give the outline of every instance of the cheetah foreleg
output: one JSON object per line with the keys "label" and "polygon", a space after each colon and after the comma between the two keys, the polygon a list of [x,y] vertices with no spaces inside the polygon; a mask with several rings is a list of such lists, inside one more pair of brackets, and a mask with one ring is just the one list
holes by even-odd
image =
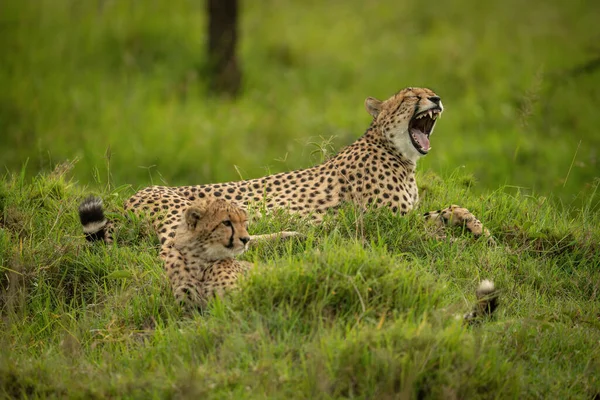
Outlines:
{"label": "cheetah foreleg", "polygon": [[203,290],[201,282],[196,271],[186,267],[185,261],[179,251],[171,246],[164,246],[161,250],[160,257],[164,262],[164,267],[174,296],[177,302],[183,306],[185,311],[199,310],[203,308],[207,302],[208,296]]}
{"label": "cheetah foreleg", "polygon": [[271,242],[291,237],[296,237],[301,236],[301,233],[294,231],[281,231],[279,232],[270,234],[254,235],[250,236],[251,240],[250,241],[250,245],[255,244],[267,242]]}
{"label": "cheetah foreleg", "polygon": [[[438,233],[446,227],[459,226],[465,226],[476,238],[483,236],[487,238],[487,241],[491,244],[495,243],[488,229],[483,226],[482,224],[468,209],[460,207],[456,205],[452,205],[449,207],[444,209],[428,212],[424,214],[425,220],[432,221],[438,228]],[[441,237],[445,237],[442,233]]]}

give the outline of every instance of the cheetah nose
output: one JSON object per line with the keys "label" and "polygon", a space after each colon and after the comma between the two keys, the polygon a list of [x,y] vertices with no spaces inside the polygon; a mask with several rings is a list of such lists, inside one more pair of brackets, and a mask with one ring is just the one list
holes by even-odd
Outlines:
{"label": "cheetah nose", "polygon": [[250,237],[240,237],[240,241],[245,245],[250,241]]}
{"label": "cheetah nose", "polygon": [[440,101],[441,100],[439,96],[431,96],[427,98],[429,99],[427,100],[429,100],[437,105],[439,105]]}

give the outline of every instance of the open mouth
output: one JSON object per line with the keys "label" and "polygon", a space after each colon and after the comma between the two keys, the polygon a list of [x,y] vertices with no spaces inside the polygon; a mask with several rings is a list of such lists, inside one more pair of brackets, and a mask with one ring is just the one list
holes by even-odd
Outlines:
{"label": "open mouth", "polygon": [[430,144],[429,137],[434,127],[437,118],[441,115],[442,109],[437,107],[419,113],[414,116],[409,123],[409,135],[414,146],[420,153],[424,155],[427,154],[430,149]]}

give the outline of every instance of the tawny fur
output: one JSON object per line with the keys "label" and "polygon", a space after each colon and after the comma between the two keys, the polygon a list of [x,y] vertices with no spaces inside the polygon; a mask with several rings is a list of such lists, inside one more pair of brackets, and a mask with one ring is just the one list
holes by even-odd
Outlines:
{"label": "tawny fur", "polygon": [[[437,119],[443,111],[441,100],[432,90],[423,88],[406,88],[383,102],[369,97],[365,102],[366,109],[373,119],[365,134],[356,141],[322,164],[306,169],[272,175],[256,179],[235,182],[175,187],[153,186],[140,190],[126,202],[125,209],[138,213],[146,213],[151,216],[161,243],[161,256],[166,257],[165,249],[173,249],[174,240],[178,233],[183,212],[196,201],[222,199],[244,208],[253,203],[271,209],[281,208],[319,222],[326,212],[336,209],[345,203],[352,203],[360,207],[388,207],[394,212],[405,214],[416,208],[419,199],[415,175],[416,161],[429,151],[429,140]],[[456,225],[464,226],[476,236],[485,236],[491,241],[490,233],[473,214],[464,208],[454,205],[446,208],[426,213],[425,217],[443,227]],[[91,240],[111,241],[111,221],[104,222],[104,215],[96,221],[100,230],[92,233],[92,225],[89,221],[86,236]],[[170,259],[177,260],[183,255],[174,253]]]}
{"label": "tawny fur", "polygon": [[[277,174],[251,180],[193,186],[172,187],[154,186],[140,190],[126,202],[125,208],[137,212],[143,210],[152,216],[158,215],[160,219],[157,229],[162,244],[170,242],[176,234],[181,211],[195,201],[201,199],[225,199],[246,208],[251,202],[270,209],[281,208],[319,221],[328,210],[336,209],[344,203],[353,203],[361,207],[372,206],[389,208],[394,212],[404,214],[414,209],[418,201],[418,190],[415,178],[416,161],[428,151],[429,138],[437,118],[442,113],[443,107],[439,98],[432,90],[421,88],[406,88],[384,102],[371,98],[366,99],[365,106],[374,119],[362,137],[322,164],[307,169]],[[475,235],[490,237],[488,230],[466,209],[455,206],[424,214],[426,218],[448,225],[463,225]],[[418,124],[428,124],[426,135],[418,136],[427,146],[419,146],[416,136]]]}
{"label": "tawny fur", "polygon": [[[246,271],[253,264],[243,261],[239,261],[234,258],[246,251],[250,243],[257,243],[277,240],[300,235],[296,232],[286,231],[269,234],[249,236],[247,228],[248,220],[246,211],[234,203],[223,199],[204,199],[194,201],[177,211],[178,225],[174,235],[161,243],[160,257],[164,262],[164,267],[176,299],[188,309],[196,309],[204,307],[208,299],[217,294],[222,294],[224,289],[235,287],[239,275]],[[82,202],[79,208],[80,219],[87,239],[91,241],[104,241],[112,243],[111,222],[105,219],[101,198],[89,197]],[[160,218],[153,218],[154,227],[160,229]]]}
{"label": "tawny fur", "polygon": [[238,279],[253,264],[234,258],[246,250],[250,241],[250,236],[247,231],[247,214],[242,208],[224,200],[210,200],[206,202],[196,202],[187,208],[184,212],[172,244],[162,248],[161,256],[165,261],[165,267],[175,298],[188,309],[203,308],[211,297],[222,294],[224,290],[235,287]]}

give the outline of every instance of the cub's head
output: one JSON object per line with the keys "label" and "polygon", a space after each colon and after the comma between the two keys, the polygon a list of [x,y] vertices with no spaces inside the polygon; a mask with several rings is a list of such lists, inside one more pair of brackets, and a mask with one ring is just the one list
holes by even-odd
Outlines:
{"label": "cub's head", "polygon": [[185,212],[175,237],[175,246],[180,249],[190,251],[203,259],[216,260],[233,257],[242,253],[247,250],[250,237],[247,230],[248,224],[247,213],[238,206],[222,199],[220,199],[191,205]]}
{"label": "cub's head", "polygon": [[439,96],[429,89],[423,88],[405,88],[387,100],[383,101],[370,97],[365,100],[365,106],[367,110],[373,117],[376,129],[389,144],[405,158],[415,162],[422,156],[427,154],[430,149],[430,143],[429,138],[433,131],[436,120],[442,113],[443,107]]}

